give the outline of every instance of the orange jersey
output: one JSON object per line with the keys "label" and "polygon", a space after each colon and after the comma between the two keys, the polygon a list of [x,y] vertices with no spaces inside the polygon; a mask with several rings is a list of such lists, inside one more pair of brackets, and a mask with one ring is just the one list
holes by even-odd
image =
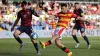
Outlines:
{"label": "orange jersey", "polygon": [[56,27],[56,22],[53,22],[53,20],[50,24],[52,27],[52,29],[55,29]]}
{"label": "orange jersey", "polygon": [[75,14],[71,12],[67,12],[65,13],[59,12],[57,15],[57,17],[59,17],[57,26],[60,26],[66,28],[71,20],[71,18],[75,18],[77,16]]}

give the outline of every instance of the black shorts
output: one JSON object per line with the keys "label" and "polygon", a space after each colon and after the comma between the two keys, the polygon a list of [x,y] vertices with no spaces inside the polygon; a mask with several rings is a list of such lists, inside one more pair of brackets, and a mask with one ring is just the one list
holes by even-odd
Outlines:
{"label": "black shorts", "polygon": [[20,26],[16,29],[19,30],[22,34],[24,32],[29,35],[33,32],[31,31],[33,31],[31,26]]}
{"label": "black shorts", "polygon": [[73,29],[80,30],[81,33],[84,33],[85,31],[85,26],[75,25],[73,28]]}

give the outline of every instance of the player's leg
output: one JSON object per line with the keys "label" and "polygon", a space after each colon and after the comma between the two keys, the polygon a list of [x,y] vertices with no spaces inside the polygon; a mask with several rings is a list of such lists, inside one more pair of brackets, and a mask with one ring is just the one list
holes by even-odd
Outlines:
{"label": "player's leg", "polygon": [[45,41],[45,46],[48,46],[52,44],[52,42],[53,44],[56,38],[54,37],[57,36],[53,33],[57,30],[56,29],[52,29],[52,39],[46,42]]}
{"label": "player's leg", "polygon": [[54,38],[58,35],[53,35],[51,40],[48,40],[48,41],[44,43],[43,41],[40,41],[40,43],[42,47],[43,48],[47,48],[45,47],[52,45],[50,44],[54,43],[56,38]]}
{"label": "player's leg", "polygon": [[[55,38],[55,45],[65,52],[66,53],[68,53],[68,56],[72,56],[72,52],[69,51],[61,42],[62,37],[59,36],[62,36],[64,34],[65,30],[61,31],[63,32],[59,31],[57,36],[55,36],[56,40]],[[59,33],[60,32],[62,33]]]}
{"label": "player's leg", "polygon": [[83,27],[79,30],[81,31],[81,35],[87,43],[88,49],[90,49],[90,43],[86,35],[85,34],[85,28]]}
{"label": "player's leg", "polygon": [[53,33],[52,34],[52,39],[47,41],[48,42],[43,43],[45,42],[40,41],[40,43],[42,46],[42,48],[46,48],[45,47],[50,45],[55,42],[55,40],[57,36],[56,34],[57,34],[59,30],[57,29],[59,28],[55,29]]}
{"label": "player's leg", "polygon": [[52,37],[53,37],[55,29],[52,29]]}
{"label": "player's leg", "polygon": [[38,49],[38,44],[36,40],[37,39],[31,38],[31,40],[37,52],[37,54],[40,54],[39,47]]}
{"label": "player's leg", "polygon": [[33,44],[38,54],[40,54],[39,47],[38,49],[38,44],[36,40],[37,38],[33,36],[36,34],[38,34],[32,31],[32,27],[28,27],[28,30],[24,32],[27,34],[28,34],[31,39],[31,41]]}
{"label": "player's leg", "polygon": [[78,48],[80,44],[80,43],[77,38],[76,34],[78,29],[77,30],[77,26],[74,26],[73,30],[72,31],[72,36],[74,40],[75,40],[77,44],[76,44],[75,48]]}
{"label": "player's leg", "polygon": [[69,55],[67,56],[72,56],[72,52],[68,50],[70,49],[67,48],[62,44],[60,39],[58,37],[55,41],[56,46],[58,47],[66,53]]}
{"label": "player's leg", "polygon": [[20,40],[19,34],[21,34],[21,31],[17,29],[17,31],[16,29],[13,35],[16,40],[20,43],[20,50],[19,48],[20,52],[23,48],[24,46],[24,44],[21,39]]}
{"label": "player's leg", "polygon": [[61,37],[65,32],[65,28],[58,28],[59,30],[54,38],[56,38],[55,41],[55,45],[65,52],[68,53],[68,56],[72,56],[72,52],[69,51],[61,42],[62,37]]}
{"label": "player's leg", "polygon": [[[45,46],[42,48],[46,48],[45,47],[50,45],[54,42],[56,38],[53,37],[55,37],[54,33],[55,29],[52,29],[52,38],[53,39],[49,40],[43,44]],[[42,44],[41,40],[40,43]]]}

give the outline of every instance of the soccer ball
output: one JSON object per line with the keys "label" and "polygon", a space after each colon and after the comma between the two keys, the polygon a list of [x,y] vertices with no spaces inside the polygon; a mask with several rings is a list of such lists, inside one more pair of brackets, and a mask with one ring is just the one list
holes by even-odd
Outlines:
{"label": "soccer ball", "polygon": [[37,39],[39,37],[37,33],[35,32],[34,31],[31,35],[33,39]]}

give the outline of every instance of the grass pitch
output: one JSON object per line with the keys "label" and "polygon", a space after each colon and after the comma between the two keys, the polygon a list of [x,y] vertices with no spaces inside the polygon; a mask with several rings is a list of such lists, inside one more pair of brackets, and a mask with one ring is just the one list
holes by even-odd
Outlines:
{"label": "grass pitch", "polygon": [[[17,44],[17,42],[14,38],[12,39],[0,39],[0,56],[67,56],[67,54],[63,52],[63,51],[58,48],[53,44],[52,45],[47,47],[46,49],[42,49],[39,43],[39,48],[41,52],[41,55],[37,55],[36,50],[35,51],[34,47],[31,42],[30,39],[26,38],[22,39],[25,44],[25,45],[22,51],[19,51],[19,46],[20,46],[18,42]],[[80,44],[79,48],[75,49],[74,46],[75,48],[76,43],[71,36],[70,38],[68,37],[66,37],[62,39],[62,43],[64,43],[64,44],[68,49],[69,47],[69,50],[73,52],[73,56],[100,56],[100,37],[89,37],[89,38],[91,45],[91,49],[87,49],[87,47],[86,43],[83,39],[83,38],[80,37],[78,38],[80,42]],[[51,38],[39,38],[38,41],[40,40],[45,41],[47,41]]]}

